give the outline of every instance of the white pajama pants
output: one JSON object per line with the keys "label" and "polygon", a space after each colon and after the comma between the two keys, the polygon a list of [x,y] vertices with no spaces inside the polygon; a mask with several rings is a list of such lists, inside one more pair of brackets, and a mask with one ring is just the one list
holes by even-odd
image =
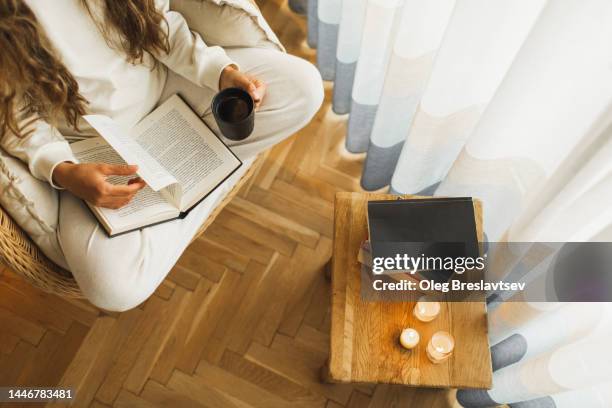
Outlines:
{"label": "white pajama pants", "polygon": [[[161,283],[187,246],[218,200],[213,194],[192,210],[186,218],[164,223],[114,237],[109,238],[83,202],[68,192],[62,190],[60,198],[58,238],[66,263],[73,274],[85,297],[98,307],[112,311],[124,311],[136,306],[148,298]],[[251,136],[244,141],[234,142],[224,139],[241,160],[250,158],[293,134],[308,123],[321,105],[323,97],[322,82],[318,71],[305,60],[273,50],[245,48],[227,50],[229,56],[240,65],[241,70],[262,80],[268,85],[267,93],[260,108],[256,113],[254,130]],[[207,111],[214,94],[212,90],[198,87],[170,71],[161,101],[177,92],[182,96],[201,114]],[[206,123],[219,134],[212,115],[208,114],[205,118]]]}

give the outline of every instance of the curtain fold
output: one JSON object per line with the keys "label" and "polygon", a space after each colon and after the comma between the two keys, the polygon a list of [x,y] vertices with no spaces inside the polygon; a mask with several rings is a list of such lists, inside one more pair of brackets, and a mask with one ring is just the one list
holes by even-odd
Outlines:
{"label": "curtain fold", "polygon": [[318,0],[308,0],[307,6],[306,11],[307,9],[307,44],[312,48],[316,48],[318,43]]}
{"label": "curtain fold", "polygon": [[357,153],[366,151],[368,147],[370,134],[372,129],[382,91],[385,76],[392,49],[393,41],[401,19],[402,0],[368,0],[362,34],[359,57],[356,68],[353,86],[346,144],[347,149],[351,152]]}
{"label": "curtain fold", "polygon": [[[555,243],[612,241],[612,3],[608,0],[319,0],[319,10],[330,8],[336,13],[318,13],[317,31],[327,41],[318,68],[334,81],[334,113],[349,114],[346,144],[348,152],[367,153],[361,182],[364,189],[373,190],[387,187],[393,193],[475,197],[482,201],[485,233],[490,242],[524,243],[518,263],[533,262],[534,251],[541,251],[544,260],[523,277],[536,283],[534,291],[549,290],[542,273],[560,260],[561,253],[547,258]],[[494,372],[492,390],[460,390],[456,396],[464,407],[487,407],[505,403],[512,407],[612,407],[610,353],[601,353],[612,331],[612,306],[608,303],[530,303],[522,293],[492,293],[488,307],[489,331]],[[321,24],[337,24],[337,39],[321,30]],[[501,278],[517,269],[510,265],[498,270]],[[330,51],[333,47],[334,75],[330,75]],[[504,245],[495,245],[491,253],[504,250]]]}
{"label": "curtain fold", "polygon": [[366,12],[367,0],[342,1],[340,26],[339,30],[336,54],[336,78],[334,83],[333,98],[333,109],[336,114],[347,114],[350,110],[352,93],[356,67],[358,58],[360,53],[362,33]]}
{"label": "curtain fold", "polygon": [[431,71],[436,53],[443,36],[455,2],[454,0],[407,0],[404,5],[398,30],[394,42],[384,81],[382,93],[372,128],[361,184],[364,188],[370,190],[381,188],[389,184],[403,145],[412,123],[412,117],[420,100]]}
{"label": "curtain fold", "polygon": [[[513,61],[515,56],[536,19],[543,5],[543,0],[489,1],[484,0],[457,1],[453,15],[448,25],[444,42],[440,48],[432,74],[418,108],[411,132],[407,136],[391,186],[394,191],[402,193],[433,193],[459,155]],[[411,173],[411,178],[402,176]]]}
{"label": "curtain fold", "polygon": [[317,28],[318,32],[317,37],[317,65],[324,80],[333,80],[335,77],[335,60],[339,26],[342,6],[342,0],[327,0],[323,1],[319,1],[317,5],[317,13],[318,23]]}
{"label": "curtain fold", "polygon": [[460,153],[436,191],[440,195],[455,195],[460,194],[479,197],[484,201],[484,223],[490,240],[499,240],[524,208],[525,204],[538,197],[540,189],[551,179],[560,166],[582,143],[590,128],[609,108],[612,101],[612,73],[607,66],[612,54],[612,49],[605,38],[612,35],[612,24],[607,24],[604,17],[612,18],[612,3],[603,1],[588,1],[569,0],[548,2],[501,83],[482,118],[463,146]]}

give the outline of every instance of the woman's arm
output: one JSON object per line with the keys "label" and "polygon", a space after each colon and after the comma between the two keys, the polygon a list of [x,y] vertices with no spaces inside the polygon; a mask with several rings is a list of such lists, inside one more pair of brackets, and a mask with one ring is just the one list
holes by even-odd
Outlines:
{"label": "woman's arm", "polygon": [[20,121],[21,135],[17,135],[10,131],[0,137],[0,145],[6,152],[27,164],[32,175],[37,178],[48,182],[57,189],[65,188],[76,196],[93,204],[109,208],[118,208],[128,203],[139,190],[145,186],[145,182],[137,178],[130,181],[129,185],[117,186],[107,183],[106,178],[112,175],[132,175],[136,173],[136,166],[120,166],[101,164],[78,164],[68,144],[56,128],[42,120],[31,117],[27,117]]}
{"label": "woman's arm", "polygon": [[61,188],[54,184],[52,174],[58,164],[65,162],[77,162],[67,142],[56,128],[46,122],[31,115],[24,116],[18,115],[20,119],[18,125],[20,129],[20,135],[15,134],[9,130],[4,135],[0,135],[0,145],[6,152],[27,164],[32,175],[41,180],[46,181],[56,188]]}
{"label": "woman's arm", "polygon": [[238,65],[228,57],[222,47],[206,45],[199,34],[190,30],[186,21],[180,13],[169,10],[169,0],[157,0],[158,6],[161,10],[168,24],[170,49],[169,53],[157,56],[158,60],[172,70],[197,85],[210,88],[216,91],[230,87],[240,87],[249,92],[259,107],[265,93],[265,84],[240,72]]}
{"label": "woman's arm", "polygon": [[168,39],[170,47],[169,53],[160,53],[156,58],[169,68],[197,85],[210,88],[219,91],[219,81],[222,71],[228,66],[233,65],[237,67],[236,63],[229,58],[221,46],[207,46],[198,33],[191,31],[182,15],[177,12],[169,10],[169,0],[156,0],[157,5],[161,10],[168,25],[169,35]]}

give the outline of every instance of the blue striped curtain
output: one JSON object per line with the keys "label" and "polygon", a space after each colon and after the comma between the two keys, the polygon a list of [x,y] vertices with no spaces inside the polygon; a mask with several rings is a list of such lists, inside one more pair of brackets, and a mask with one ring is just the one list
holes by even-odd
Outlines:
{"label": "blue striped curtain", "polygon": [[[318,49],[318,66],[326,80],[334,81],[333,112],[349,115],[346,147],[349,152],[367,152],[362,179],[363,189],[374,190],[388,186],[391,193],[472,196],[483,200],[485,231],[490,241],[545,242],[612,241],[612,86],[612,46],[612,2],[605,0],[318,0],[318,5],[308,4],[309,33],[309,44]],[[464,407],[487,407],[505,403],[512,407],[612,407],[612,353],[602,351],[612,331],[612,305],[605,303],[533,303],[512,299],[488,304],[489,330],[494,373],[492,390],[459,390],[457,398]]]}

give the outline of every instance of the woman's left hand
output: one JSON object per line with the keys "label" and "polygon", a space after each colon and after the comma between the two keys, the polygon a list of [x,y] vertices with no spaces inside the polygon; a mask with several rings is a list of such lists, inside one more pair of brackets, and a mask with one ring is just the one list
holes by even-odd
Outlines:
{"label": "woman's left hand", "polygon": [[220,77],[219,86],[221,90],[232,87],[240,88],[248,92],[254,100],[256,110],[260,106],[265,95],[267,87],[264,82],[254,77],[245,74],[239,71],[237,67],[230,65],[223,69]]}

